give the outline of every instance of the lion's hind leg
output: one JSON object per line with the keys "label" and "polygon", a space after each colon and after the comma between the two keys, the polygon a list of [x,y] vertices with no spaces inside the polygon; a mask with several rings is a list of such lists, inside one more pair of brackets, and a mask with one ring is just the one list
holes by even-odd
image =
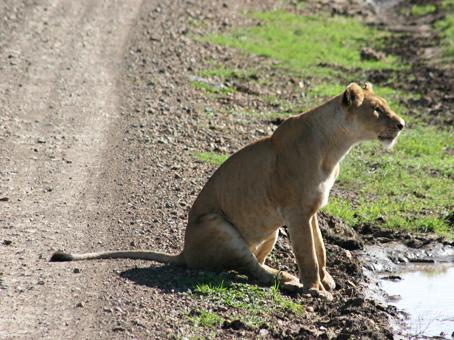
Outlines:
{"label": "lion's hind leg", "polygon": [[265,285],[272,285],[283,276],[278,271],[260,264],[256,257],[251,251],[243,238],[234,226],[218,214],[210,214],[198,219],[197,223],[188,226],[185,244],[184,255],[188,266],[194,268],[213,270],[235,270],[246,275],[251,279]]}
{"label": "lion's hind leg", "polygon": [[293,275],[287,272],[283,271],[279,271],[264,264],[266,259],[266,258],[273,249],[278,237],[279,230],[275,230],[277,231],[272,234],[259,246],[255,252],[255,255],[258,261],[262,266],[266,270],[274,275],[274,276],[279,278],[279,282],[282,284],[289,282],[299,282],[299,279]]}

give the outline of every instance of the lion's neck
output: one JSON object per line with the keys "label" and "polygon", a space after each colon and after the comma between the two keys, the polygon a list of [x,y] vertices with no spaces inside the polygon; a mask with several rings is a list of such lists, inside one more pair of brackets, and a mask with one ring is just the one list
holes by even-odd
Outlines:
{"label": "lion's neck", "polygon": [[308,125],[312,125],[309,132],[313,139],[319,143],[320,153],[322,157],[322,161],[321,165],[324,171],[328,173],[332,172],[355,144],[359,142],[356,138],[350,122],[347,119],[346,113],[340,108],[340,97],[336,97],[325,103],[320,109],[313,113],[308,121]]}

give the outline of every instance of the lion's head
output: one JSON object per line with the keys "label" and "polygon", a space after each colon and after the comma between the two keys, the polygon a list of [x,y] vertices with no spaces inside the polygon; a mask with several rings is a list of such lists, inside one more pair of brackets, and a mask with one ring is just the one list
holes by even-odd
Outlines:
{"label": "lion's head", "polygon": [[404,120],[397,115],[389,106],[386,100],[374,94],[372,84],[366,82],[362,89],[357,83],[350,84],[346,89],[342,98],[342,104],[347,113],[348,118],[355,127],[354,131],[357,135],[358,140],[364,140],[377,139],[383,144],[386,149],[392,148],[405,124]]}

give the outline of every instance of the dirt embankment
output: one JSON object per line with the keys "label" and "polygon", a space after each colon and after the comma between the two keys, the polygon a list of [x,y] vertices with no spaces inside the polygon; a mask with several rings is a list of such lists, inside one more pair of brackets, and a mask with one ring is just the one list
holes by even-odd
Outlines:
{"label": "dirt embankment", "polygon": [[[0,104],[0,199],[0,259],[0,338],[154,338],[211,335],[227,338],[266,336],[270,338],[341,337],[356,336],[391,337],[388,319],[394,310],[365,299],[361,286],[365,279],[359,262],[350,251],[361,247],[361,241],[338,221],[326,218],[321,223],[329,229],[337,228],[347,235],[339,239],[335,233],[327,234],[331,269],[339,286],[332,304],[310,297],[293,297],[307,307],[303,317],[270,315],[266,323],[257,328],[243,326],[196,329],[188,318],[193,310],[214,308],[209,303],[191,296],[192,286],[179,278],[199,276],[198,272],[150,263],[123,261],[51,264],[46,261],[53,250],[87,251],[100,249],[147,248],[175,252],[181,250],[187,213],[197,194],[213,170],[212,166],[195,160],[194,153],[201,150],[231,153],[251,141],[271,133],[276,126],[261,118],[210,114],[220,104],[192,88],[190,80],[205,62],[235,57],[229,50],[194,41],[193,37],[213,29],[224,28],[249,20],[241,14],[249,8],[272,8],[272,1],[243,2],[119,1],[5,1],[0,5],[1,17],[8,18],[0,22],[0,66],[2,73]],[[296,268],[284,234],[271,260],[273,265],[292,271]],[[222,310],[215,311],[227,319],[228,311]]]}

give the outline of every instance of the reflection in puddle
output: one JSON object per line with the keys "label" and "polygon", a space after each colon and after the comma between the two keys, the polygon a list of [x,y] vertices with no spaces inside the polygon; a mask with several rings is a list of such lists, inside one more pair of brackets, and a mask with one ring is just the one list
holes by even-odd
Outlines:
{"label": "reflection in puddle", "polygon": [[449,339],[454,331],[454,264],[430,264],[420,265],[407,265],[404,270],[396,274],[402,278],[401,280],[382,280],[381,283],[385,291],[390,295],[390,299],[389,303],[406,312],[409,314],[408,331],[409,335],[426,336],[437,336],[441,335]]}

